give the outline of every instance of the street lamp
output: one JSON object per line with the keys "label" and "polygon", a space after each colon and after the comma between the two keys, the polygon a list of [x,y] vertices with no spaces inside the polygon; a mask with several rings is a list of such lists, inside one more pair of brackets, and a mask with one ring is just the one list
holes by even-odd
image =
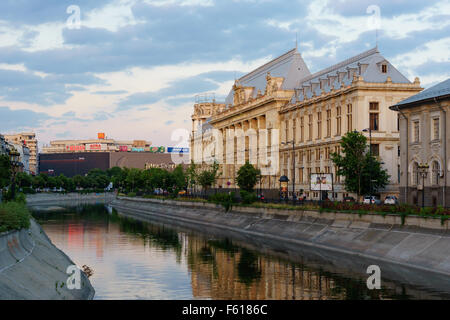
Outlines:
{"label": "street lamp", "polygon": [[9,153],[11,168],[12,166],[12,176],[11,195],[11,200],[15,199],[15,181],[17,169],[22,165],[19,160],[20,160],[20,153],[13,147],[12,147]]}
{"label": "street lamp", "polygon": [[285,145],[292,144],[292,150],[293,156],[292,167],[293,165],[292,171],[293,169],[292,178],[292,190],[293,202],[295,202],[295,142],[294,140],[290,140],[292,141],[281,142],[282,145]]}
{"label": "street lamp", "polygon": [[422,208],[424,208],[424,200],[425,184],[425,180],[427,176],[429,168],[429,167],[428,163],[422,163],[418,165],[418,171],[422,178]]}
{"label": "street lamp", "polygon": [[287,198],[288,188],[288,184],[289,180],[287,176],[283,175],[284,176],[281,176],[279,180],[280,184],[280,197],[284,198],[285,199]]}

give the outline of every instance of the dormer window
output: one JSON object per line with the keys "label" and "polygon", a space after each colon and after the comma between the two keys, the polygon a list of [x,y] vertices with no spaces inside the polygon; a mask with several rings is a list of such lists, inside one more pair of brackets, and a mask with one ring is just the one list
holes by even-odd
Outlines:
{"label": "dormer window", "polygon": [[387,73],[387,64],[383,64],[382,63],[381,68],[382,73]]}

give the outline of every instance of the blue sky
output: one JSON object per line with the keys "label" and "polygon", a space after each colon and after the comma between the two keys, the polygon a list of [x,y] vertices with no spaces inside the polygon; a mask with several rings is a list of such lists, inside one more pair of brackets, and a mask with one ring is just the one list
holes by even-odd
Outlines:
{"label": "blue sky", "polygon": [[[214,91],[217,97],[224,97],[232,86],[234,79],[293,48],[298,33],[299,50],[310,70],[315,72],[375,46],[374,11],[368,9],[379,7],[379,46],[381,53],[412,81],[417,75],[425,88],[450,77],[450,0],[431,1],[405,0],[322,0],[318,1],[228,0],[1,0],[0,5],[0,133],[35,130],[41,145],[53,139],[82,138],[94,138],[97,132],[106,132],[109,137],[120,139],[145,139],[153,141],[154,145],[176,145],[171,139],[172,133],[178,129],[190,130],[191,124],[190,117],[195,94]],[[79,24],[74,25],[76,11],[67,11],[73,4],[79,8]]]}

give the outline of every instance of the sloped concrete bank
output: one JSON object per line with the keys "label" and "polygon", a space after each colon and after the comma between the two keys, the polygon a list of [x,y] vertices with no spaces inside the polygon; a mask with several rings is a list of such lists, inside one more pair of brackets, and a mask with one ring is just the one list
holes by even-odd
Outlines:
{"label": "sloped concrete bank", "polygon": [[42,193],[31,195],[27,195],[27,205],[32,208],[36,210],[54,210],[59,209],[62,207],[69,207],[81,205],[94,204],[107,204],[114,200],[116,196],[115,193],[110,192],[106,193],[96,193],[88,194],[70,193],[66,194],[50,193]]}
{"label": "sloped concrete bank", "polygon": [[342,257],[342,261],[348,261],[357,258],[384,265],[389,269],[398,269],[407,274],[412,269],[416,277],[423,277],[423,281],[427,282],[426,274],[433,273],[441,280],[450,284],[450,233],[447,220],[443,225],[439,219],[407,217],[403,226],[400,217],[393,215],[384,216],[367,214],[360,217],[356,214],[331,213],[310,211],[296,211],[237,207],[227,213],[219,206],[211,204],[184,202],[166,200],[129,198],[123,197],[113,201],[111,205],[120,212],[140,218],[148,218],[183,225],[195,225],[206,230],[214,228],[245,235],[249,238],[258,238],[267,244],[286,244],[292,249],[307,250],[318,250]]}
{"label": "sloped concrete bank", "polygon": [[50,240],[40,226],[32,218],[30,230],[13,231],[0,234],[0,300],[10,299],[19,300],[25,299],[39,300],[43,299],[52,300],[93,299],[95,292],[86,275],[81,271],[81,289],[75,289],[69,290],[67,287],[67,280],[69,276],[66,272],[68,267],[75,264],[67,255],[52,244]]}

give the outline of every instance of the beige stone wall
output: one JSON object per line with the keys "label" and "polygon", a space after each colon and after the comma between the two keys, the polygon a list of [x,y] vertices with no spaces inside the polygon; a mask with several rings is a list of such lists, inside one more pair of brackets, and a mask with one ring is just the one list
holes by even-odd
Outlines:
{"label": "beige stone wall", "polygon": [[[429,164],[429,170],[424,185],[426,189],[426,195],[425,204],[432,205],[433,201],[432,197],[437,198],[439,204],[449,206],[448,189],[450,182],[448,178],[450,158],[450,136],[448,125],[450,122],[450,101],[446,100],[438,103],[433,102],[429,102],[409,108],[402,109],[400,114],[401,118],[400,124],[401,134],[401,185],[403,192],[400,197],[409,202],[421,204],[421,187],[423,183],[422,177],[417,174],[417,169],[416,164]],[[438,130],[435,130],[435,124],[434,119],[438,119]],[[415,123],[418,123],[418,134],[415,133]],[[444,111],[446,111],[446,122],[444,119]],[[447,124],[447,132],[445,132],[445,124]]]}

